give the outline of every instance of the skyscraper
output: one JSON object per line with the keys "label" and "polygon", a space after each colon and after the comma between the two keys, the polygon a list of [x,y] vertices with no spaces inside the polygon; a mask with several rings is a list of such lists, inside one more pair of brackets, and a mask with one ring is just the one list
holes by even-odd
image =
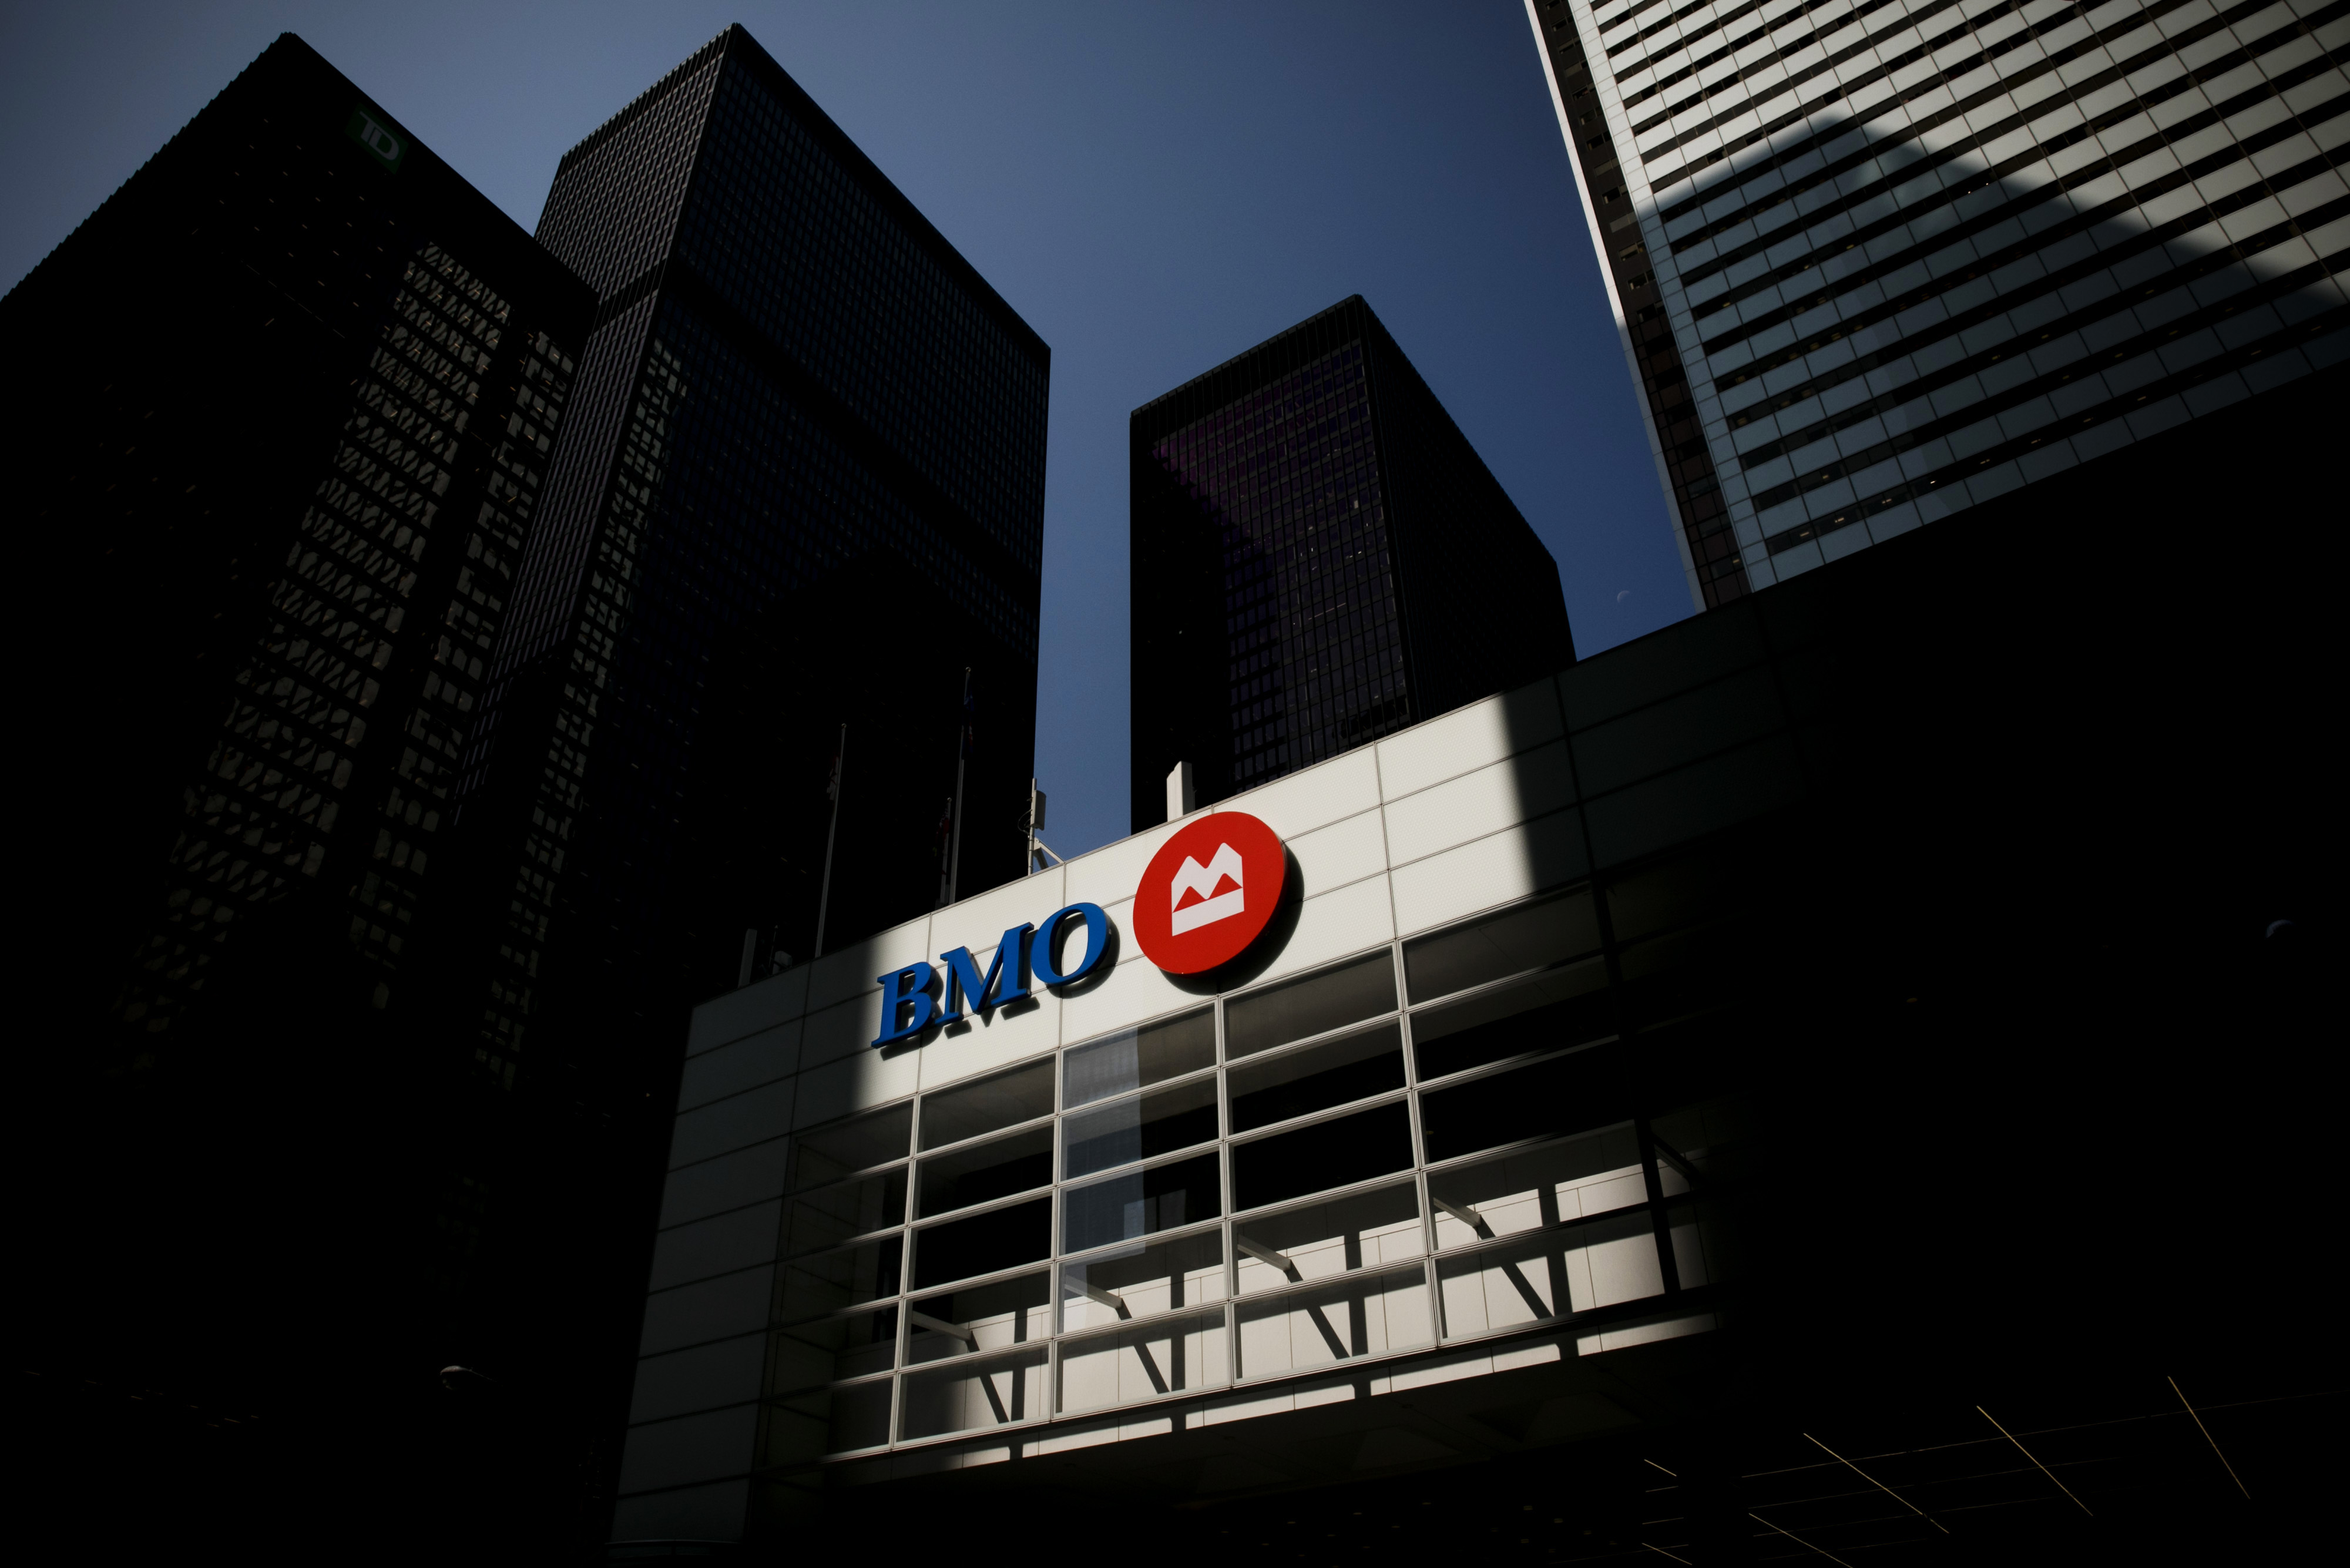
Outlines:
{"label": "skyscraper", "polygon": [[[1703,608],[1925,523],[1993,502],[2020,534],[2036,527],[2019,489],[2167,431],[2166,449],[2197,441],[2196,418],[2342,361],[2350,346],[2341,271],[2350,254],[2350,196],[2336,168],[2349,94],[2342,8],[2311,0],[2141,0],[2022,5],[2012,0],[1882,0],[1851,5],[1669,5],[1661,0],[1527,0],[1591,231],[1638,380],[1695,599]],[[2212,451],[2257,487],[2266,464],[2242,450]]]}
{"label": "skyscraper", "polygon": [[[482,1108],[461,1058],[400,1023],[464,868],[450,832],[454,787],[595,305],[586,287],[350,81],[291,34],[281,36],[0,302],[0,339],[25,368],[9,423],[28,583],[18,611],[26,646],[47,650],[25,717],[72,777],[42,808],[51,844],[70,846],[70,873],[47,879],[50,911],[24,924],[19,961],[45,979],[37,1147],[57,1176],[37,1223],[40,1287],[26,1293],[42,1368],[127,1409],[138,1390],[216,1413],[174,1437],[102,1420],[125,1454],[66,1458],[83,1479],[140,1464],[157,1485],[159,1512],[204,1506],[182,1436],[213,1444],[276,1432],[303,1440],[356,1400],[383,1413],[344,1460],[398,1464],[407,1397],[467,1293],[473,1196],[448,1138]],[[217,1495],[281,1462],[245,1452]]]}
{"label": "skyscraper", "polygon": [[1574,660],[1556,565],[1368,306],[1357,295],[1137,410],[1131,417],[1132,811],[1137,831],[1166,818],[1165,779],[1176,765],[1192,766],[1196,805],[1207,805]]}
{"label": "skyscraper", "polygon": [[580,359],[577,418],[551,470],[546,516],[524,563],[468,770],[463,831],[497,869],[480,885],[467,965],[452,971],[442,997],[484,1079],[510,1086],[532,1133],[500,1147],[531,1151],[491,1173],[511,1295],[496,1354],[564,1370],[562,1397],[585,1429],[617,1436],[686,1023],[692,1003],[739,982],[739,963],[816,950],[837,743],[847,733],[824,941],[832,947],[1018,875],[1021,814],[1032,766],[1049,351],[1042,341],[743,29],[730,27],[575,147],[559,164],[537,238],[597,291],[596,325]]}

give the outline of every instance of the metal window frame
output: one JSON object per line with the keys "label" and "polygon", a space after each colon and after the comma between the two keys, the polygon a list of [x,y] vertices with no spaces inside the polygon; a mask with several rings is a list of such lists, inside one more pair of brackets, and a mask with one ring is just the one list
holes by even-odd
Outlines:
{"label": "metal window frame", "polygon": [[[1645,1115],[1570,1133],[1546,1133],[1433,1161],[1427,1158],[1422,1096],[1621,1041],[1617,1032],[1558,1049],[1537,1049],[1430,1079],[1420,1076],[1413,1027],[1419,1014],[1523,983],[1571,963],[1605,959],[1609,990],[1622,986],[1612,930],[1601,910],[1601,947],[1422,1000],[1410,992],[1404,949],[1430,931],[1387,941],[1396,1005],[1238,1058],[1229,1053],[1226,1004],[1357,964],[1379,951],[1372,947],[1237,992],[1216,995],[1054,1050],[1052,1112],[931,1149],[920,1147],[925,1090],[859,1111],[827,1127],[910,1104],[907,1155],[803,1190],[806,1194],[904,1169],[907,1217],[898,1224],[793,1257],[902,1238],[897,1293],[825,1314],[843,1316],[898,1309],[892,1367],[822,1386],[852,1389],[890,1380],[889,1441],[770,1468],[776,1472],[1047,1425],[1062,1418],[1063,1350],[1177,1321],[1221,1319],[1225,1350],[1221,1380],[1087,1409],[1069,1417],[1089,1419],[1201,1397],[1220,1389],[1266,1386],[1409,1358],[1458,1345],[1582,1333],[1616,1323],[1714,1310],[1718,1289],[1682,1282],[1671,1238],[1676,1217],[1700,1214],[1710,1196],[1702,1167],[1659,1139]],[[1421,1253],[1416,1267],[1429,1304],[1430,1338],[1326,1365],[1248,1376],[1240,1346],[1243,1307],[1253,1316],[1287,1295],[1347,1288],[1348,1282],[1411,1274],[1413,1263],[1380,1262],[1241,1297],[1236,1232],[1253,1220],[1409,1184],[1419,1210]],[[1038,1273],[1045,1280],[1045,1333],[1037,1342],[972,1352],[974,1362],[1042,1355],[1040,1407],[1006,1423],[906,1437],[908,1378],[948,1375],[957,1357],[915,1366],[909,1358],[915,1301]],[[1441,1270],[1479,1253],[1646,1214],[1663,1289],[1656,1295],[1495,1329],[1458,1330],[1447,1318]],[[1482,1162],[1629,1127],[1643,1176],[1641,1199],[1615,1208],[1469,1244],[1440,1247],[1430,1179]],[[1411,1147],[1406,1168],[1241,1211],[1233,1200],[1232,1152],[1236,1147],[1399,1102],[1406,1107]],[[1403,1054],[1403,1086],[1237,1134],[1232,1129],[1231,1072],[1392,1024]],[[1066,1268],[1101,1259],[1114,1248],[1179,1242],[1210,1234],[1222,1246],[1222,1298],[1109,1325],[1066,1327],[1060,1295]],[[1221,1211],[1216,1217],[1132,1238],[1072,1249],[1065,1233],[1068,1193],[1211,1153],[1217,1158]],[[1067,1172],[1066,1123],[1106,1106],[1212,1080],[1217,1134],[1180,1149],[1073,1177]],[[1051,1240],[1043,1258],[914,1291],[916,1232],[1048,1197]],[[1213,1062],[1160,1081],[1072,1105],[1068,1098],[1068,1057],[1108,1039],[1204,1012],[1212,1020]],[[921,1162],[1039,1128],[1050,1129],[1051,1183],[934,1216],[914,1219]],[[1576,891],[1604,901],[1605,888],[1596,878],[1523,899],[1525,908]],[[1686,1184],[1684,1191],[1665,1192],[1668,1168]],[[934,1092],[947,1094],[972,1082],[962,1079]]]}

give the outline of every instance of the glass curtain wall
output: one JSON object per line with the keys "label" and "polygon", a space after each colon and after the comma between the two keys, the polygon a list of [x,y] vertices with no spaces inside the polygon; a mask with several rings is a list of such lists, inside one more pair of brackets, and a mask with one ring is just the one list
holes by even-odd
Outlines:
{"label": "glass curtain wall", "polygon": [[802,1134],[793,1150],[761,1441],[764,1467],[1195,1396],[1203,1390],[1322,1371],[1440,1343],[1565,1328],[1586,1353],[1711,1327],[1710,1223],[1701,1222],[1709,1112],[1693,1108],[1649,1123],[1637,1114],[1624,1022],[1628,1009],[1648,1024],[1706,1003],[1670,977],[1707,938],[1687,898],[1636,880],[1606,890],[1614,940],[1605,941],[1596,892],[1575,888],[1148,1023]]}

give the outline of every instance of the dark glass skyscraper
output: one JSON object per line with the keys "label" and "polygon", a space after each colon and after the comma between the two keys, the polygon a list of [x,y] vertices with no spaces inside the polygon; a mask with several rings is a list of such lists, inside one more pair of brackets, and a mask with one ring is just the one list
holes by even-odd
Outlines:
{"label": "dark glass skyscraper", "polygon": [[1367,305],[1355,296],[1139,409],[1131,416],[1132,806],[1136,831],[1166,818],[1165,778],[1180,763],[1193,766],[1196,805],[1206,805],[1567,663],[1575,657],[1555,563]]}
{"label": "dark glass skyscraper", "polygon": [[[0,339],[21,368],[7,426],[27,591],[16,610],[26,646],[47,650],[21,716],[70,782],[44,797],[45,838],[72,856],[68,874],[43,879],[49,909],[22,924],[17,961],[43,978],[36,1144],[50,1165],[26,1300],[37,1369],[76,1390],[107,1450],[47,1444],[80,1485],[140,1470],[160,1525],[174,1509],[245,1508],[250,1486],[332,1426],[348,1468],[407,1464],[411,1416],[469,1294],[475,1195],[451,1139],[485,1107],[462,1055],[402,1022],[464,867],[450,833],[453,790],[595,306],[587,287],[299,38],[282,36],[0,303]],[[131,1417],[158,1401],[208,1413],[168,1430]],[[229,1455],[205,1480],[203,1453]]]}
{"label": "dark glass skyscraper", "polygon": [[[479,888],[468,966],[449,977],[447,1028],[464,1033],[482,1077],[510,1088],[531,1133],[484,1152],[510,1300],[496,1355],[555,1369],[582,1429],[618,1437],[690,1007],[736,984],[748,929],[762,970],[775,948],[806,959],[816,947],[836,744],[847,736],[825,938],[834,946],[983,888],[1022,871],[1021,812],[1032,766],[1049,351],[1044,343],[744,31],[721,34],[564,157],[537,236],[594,287],[600,304],[580,366],[577,417],[550,472],[546,517],[524,563],[469,770],[462,831],[496,870]],[[962,781],[962,831],[941,834]]]}

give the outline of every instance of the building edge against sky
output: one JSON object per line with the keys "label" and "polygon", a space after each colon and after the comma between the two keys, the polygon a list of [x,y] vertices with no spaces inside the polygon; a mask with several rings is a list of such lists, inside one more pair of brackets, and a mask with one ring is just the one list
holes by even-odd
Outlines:
{"label": "building edge against sky", "polygon": [[[26,362],[45,364],[44,394],[14,406],[11,453],[27,459],[24,521],[40,576],[89,592],[33,596],[19,621],[31,642],[82,650],[40,682],[30,727],[70,741],[79,777],[47,808],[49,826],[79,857],[19,955],[50,980],[37,1149],[68,1178],[34,1227],[48,1282],[26,1304],[33,1370],[79,1394],[83,1472],[57,1478],[59,1499],[144,1467],[156,1521],[254,1504],[256,1475],[304,1474],[356,1396],[377,1414],[341,1455],[438,1493],[419,1366],[475,1334],[484,1305],[468,1134],[504,1100],[451,1041],[397,1012],[441,956],[468,875],[452,826],[457,773],[530,535],[594,297],[525,232],[299,37],[281,34],[0,303],[0,332]],[[273,1447],[268,1461],[217,1465],[223,1415]],[[207,1412],[179,1427],[142,1416],[142,1403]]]}
{"label": "building edge against sky", "polygon": [[2343,358],[2350,332],[2340,274],[2350,260],[2350,191],[2337,171],[2350,89],[2340,63],[2350,19],[2314,0],[2106,0],[2106,4],[1967,5],[1934,0],[1783,11],[1525,0],[1670,507],[1694,601],[1700,609],[2165,431],[2193,441],[2200,416]]}
{"label": "building edge against sky", "polygon": [[[480,735],[468,751],[463,828],[504,861],[483,884],[467,968],[446,987],[446,1027],[472,1034],[481,1068],[529,1097],[546,1123],[551,1160],[499,1162],[505,1276],[515,1302],[498,1351],[559,1384],[582,1431],[601,1441],[625,1408],[627,1363],[678,1059],[656,1044],[683,1025],[694,999],[813,949],[829,846],[864,872],[830,888],[827,936],[836,943],[1018,873],[1014,821],[1032,772],[1049,348],[755,40],[731,26],[571,149],[561,161],[536,237],[598,291],[596,327],[580,356],[577,420],[550,472],[546,516],[516,579],[515,625],[494,660]],[[844,723],[850,739],[837,833],[825,794]],[[994,831],[933,833],[961,788],[963,815]],[[524,1321],[567,1324],[560,1350]]]}
{"label": "building edge against sky", "polygon": [[1210,804],[1573,660],[1558,566],[1367,302],[1354,295],[1143,405],[1130,415],[1131,821],[1137,832],[1166,815],[1162,782],[1179,763],[1191,769],[1196,804]]}
{"label": "building edge against sky", "polygon": [[[55,580],[108,582],[124,633],[94,638],[87,598],[45,600],[46,641],[90,652],[44,687],[45,730],[82,735],[90,776],[59,819],[100,861],[42,937],[41,961],[112,1016],[66,1020],[57,1158],[94,1175],[55,1217],[53,1256],[128,1228],[43,1304],[62,1386],[171,1387],[261,1419],[278,1457],[187,1490],[237,1507],[255,1477],[325,1462],[330,1412],[353,1399],[380,1413],[341,1461],[434,1467],[451,1450],[439,1366],[494,1366],[537,1452],[497,1460],[497,1488],[403,1481],[465,1514],[420,1530],[594,1530],[619,1429],[678,1057],[668,1046],[696,999],[733,982],[746,926],[761,965],[814,939],[826,786],[841,721],[884,713],[925,733],[895,765],[873,732],[838,836],[866,874],[832,900],[836,942],[1019,870],[1014,816],[1031,774],[1049,349],[741,28],[729,28],[566,156],[536,243],[298,39],[286,34],[8,296],[7,326],[65,388],[31,492]],[[310,1290],[348,1293],[359,1348],[338,1355],[329,1320],[274,1310]],[[961,776],[982,833],[954,859],[931,831]],[[172,1272],[195,1296],[164,1323],[146,1317],[146,1272]],[[866,610],[887,600],[906,621],[877,647]],[[245,1193],[269,1189],[284,1228],[255,1224]],[[151,286],[156,254],[176,254],[182,294]]]}

